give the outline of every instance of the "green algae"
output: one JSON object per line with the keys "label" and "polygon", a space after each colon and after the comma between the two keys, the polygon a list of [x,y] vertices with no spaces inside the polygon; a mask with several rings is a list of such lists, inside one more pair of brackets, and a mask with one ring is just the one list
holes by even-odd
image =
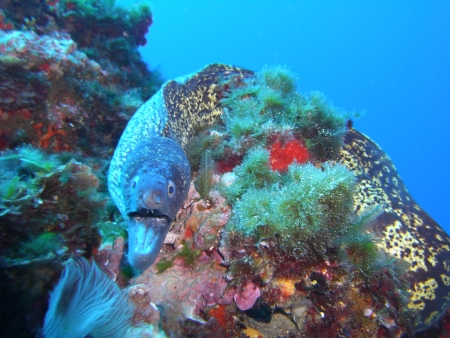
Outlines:
{"label": "green algae", "polygon": [[[315,275],[323,279],[323,286],[333,286],[333,293],[324,292],[324,297],[331,299],[347,286],[339,284],[343,280],[354,282],[365,297],[371,297],[381,304],[386,303],[405,308],[408,301],[407,282],[402,277],[407,269],[401,261],[379,251],[375,240],[368,230],[382,210],[376,209],[367,211],[358,217],[354,211],[353,197],[356,192],[356,179],[353,173],[343,165],[337,162],[348,120],[358,115],[343,112],[335,107],[319,91],[303,95],[296,92],[295,78],[287,69],[278,67],[267,68],[232,89],[224,101],[222,138],[243,162],[221,176],[220,190],[231,206],[231,216],[222,234],[221,244],[225,249],[224,265],[228,266],[233,285],[238,286],[248,280],[258,280],[269,284],[278,277],[304,281],[304,272],[314,270],[309,276]],[[294,138],[303,142],[309,151],[309,162],[305,164],[291,163],[286,171],[278,172],[271,169],[271,147],[276,141],[287,142]],[[408,312],[400,312],[399,322],[408,322]],[[382,310],[377,313],[381,318],[389,318],[389,311]],[[322,264],[329,275],[316,271]],[[366,321],[367,317],[360,315],[359,321]],[[296,289],[307,287],[295,284]],[[332,316],[330,307],[326,314]]]}
{"label": "green algae", "polygon": [[115,4],[115,0],[64,0],[60,2],[66,5],[66,7],[69,7],[81,15],[88,16],[90,15],[95,16],[105,16],[110,14],[113,10]]}
{"label": "green algae", "polygon": [[322,93],[315,91],[304,97],[300,97],[298,102],[291,108],[290,112],[291,118],[297,121],[296,124],[300,134],[306,141],[307,148],[319,159],[324,159],[335,158],[342,144],[342,138],[345,132],[345,126],[346,122],[352,115],[342,113],[328,101]]}
{"label": "green algae", "polygon": [[4,153],[0,157],[0,163],[2,163],[4,167],[9,168],[13,166],[17,167],[20,166],[20,167],[32,170],[39,175],[46,174],[54,170],[61,164],[61,161],[57,159],[56,155],[49,155],[36,148],[29,146],[25,146],[18,148],[16,152]]}
{"label": "green algae", "polygon": [[233,208],[235,221],[230,223],[230,230],[239,232],[246,236],[255,236],[258,241],[270,238],[277,238],[281,247],[287,252],[296,256],[307,254],[310,249],[321,251],[333,245],[333,238],[347,231],[347,227],[353,210],[352,197],[355,186],[355,180],[353,174],[341,165],[324,165],[323,170],[316,168],[310,164],[303,165],[291,164],[287,174],[271,184],[260,188],[252,187],[242,194],[235,202]]}
{"label": "green algae", "polygon": [[[253,77],[247,79],[231,88],[222,102],[224,113],[222,117],[223,126],[220,132],[225,143],[224,148],[232,149],[234,153],[243,158],[243,162],[221,177],[220,189],[232,207],[232,217],[225,230],[245,237],[252,236],[256,242],[274,238],[280,248],[285,254],[300,257],[314,253],[321,255],[336,244],[335,238],[347,233],[352,223],[353,201],[352,197],[355,191],[355,177],[348,169],[334,162],[342,145],[342,138],[345,132],[347,120],[355,115],[343,112],[335,107],[320,92],[313,92],[305,95],[297,92],[296,78],[287,67],[265,67]],[[271,169],[269,148],[276,141],[290,140],[294,137],[304,142],[310,154],[311,163],[301,165],[297,163],[291,164],[286,172],[280,173]]]}
{"label": "green algae", "polygon": [[285,121],[284,117],[284,113],[289,106],[291,101],[297,94],[295,91],[295,79],[284,67],[278,67],[270,68],[266,67],[261,72],[257,73],[255,78],[251,78],[245,81],[246,86],[241,86],[234,88],[222,102],[227,108],[222,117],[222,119],[231,138],[229,143],[232,148],[246,151],[250,146],[257,145],[266,145],[268,135],[267,130],[271,130],[275,132],[282,130],[290,130],[294,127],[291,121]]}
{"label": "green algae", "polygon": [[51,174],[61,163],[54,155],[47,155],[37,149],[27,146],[16,149],[16,151],[10,151],[0,154],[0,162],[1,166],[0,175],[0,217],[9,213],[16,214],[20,214],[20,209],[27,205],[36,207],[41,203],[39,197],[44,188],[43,179]]}
{"label": "green algae", "polygon": [[342,139],[345,129],[347,120],[358,116],[358,114],[343,112],[329,103],[321,92],[314,92],[304,95],[297,92],[295,76],[285,67],[265,67],[252,78],[245,80],[245,86],[238,86],[232,89],[222,101],[226,108],[222,120],[230,137],[229,144],[232,148],[244,152],[255,145],[266,146],[269,138],[275,134],[282,135],[292,133],[304,140],[307,147],[314,157],[320,160],[332,159],[336,157],[339,149],[342,145]]}
{"label": "green algae", "polygon": [[189,266],[193,266],[195,263],[197,259],[201,254],[201,251],[192,249],[190,243],[186,241],[182,241],[182,246],[181,250],[177,253],[175,257],[183,259],[184,263]]}
{"label": "green algae", "polygon": [[[13,150],[8,150],[0,153],[0,264],[9,266],[28,263],[34,260],[55,259],[60,255],[66,254],[66,249],[77,250],[91,249],[99,244],[99,228],[102,228],[102,235],[106,238],[117,234],[117,229],[107,222],[106,207],[106,194],[98,190],[101,181],[93,172],[89,165],[73,160],[73,154],[49,154],[38,148],[24,146]],[[98,161],[93,161],[92,166],[100,168]],[[93,159],[79,159],[88,164]]]}
{"label": "green algae", "polygon": [[195,170],[199,169],[202,158],[207,150],[212,160],[216,160],[221,158],[224,154],[224,141],[221,134],[217,132],[213,133],[209,133],[202,130],[196,130],[197,134],[192,138],[188,142],[186,146],[186,154],[189,160],[192,169]]}
{"label": "green algae", "polygon": [[269,162],[269,152],[263,148],[255,148],[248,152],[248,153],[241,164],[235,167],[233,174],[234,179],[232,184],[224,184],[222,180],[221,189],[230,202],[236,201],[239,198],[250,188],[263,188],[277,181],[278,179],[278,174],[270,169]]}
{"label": "green algae", "polygon": [[68,17],[74,15],[81,17],[91,17],[99,19],[106,19],[104,18],[115,19],[121,17],[127,28],[131,28],[135,23],[140,21],[144,18],[151,15],[151,11],[149,2],[143,1],[139,3],[132,4],[124,8],[116,6],[116,0],[60,0],[58,9],[63,17]]}
{"label": "green algae", "polygon": [[50,232],[45,232],[38,235],[34,235],[28,239],[24,239],[19,245],[10,247],[2,251],[2,255],[0,257],[0,264],[2,267],[26,265],[34,261],[43,261],[54,260],[61,256],[67,249],[64,244],[63,236]]}
{"label": "green algae", "polygon": [[173,266],[173,261],[169,259],[165,258],[164,258],[157,262],[156,264],[156,268],[159,274],[165,271]]}
{"label": "green algae", "polygon": [[54,233],[49,232],[45,232],[33,238],[28,241],[23,242],[18,248],[17,257],[24,259],[25,258],[30,260],[35,259],[39,257],[44,257],[50,253],[54,253],[63,248],[63,242],[60,236]]}
{"label": "green algae", "polygon": [[107,221],[101,220],[95,225],[98,227],[100,235],[102,236],[102,245],[113,245],[115,239],[120,237],[127,238],[127,229],[124,222]]}
{"label": "green algae", "polygon": [[286,224],[286,228],[295,229],[301,228],[306,235],[313,233],[321,229],[332,229],[336,231],[344,224],[348,222],[350,213],[353,209],[353,203],[352,196],[354,192],[355,184],[354,175],[347,169],[343,166],[338,164],[332,166],[325,164],[322,169],[316,168],[310,164],[304,165],[290,165],[286,178],[286,182],[278,192],[274,213],[283,215],[282,223]]}

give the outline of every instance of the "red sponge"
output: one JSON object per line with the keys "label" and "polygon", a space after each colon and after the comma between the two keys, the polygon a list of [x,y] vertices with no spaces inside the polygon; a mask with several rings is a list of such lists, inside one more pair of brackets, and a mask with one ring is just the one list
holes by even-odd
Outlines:
{"label": "red sponge", "polygon": [[289,165],[295,160],[299,163],[304,163],[308,161],[309,157],[309,153],[302,141],[300,141],[294,138],[290,142],[285,143],[283,147],[280,141],[275,142],[272,146],[270,150],[270,155],[269,159],[272,170],[282,171],[286,170]]}

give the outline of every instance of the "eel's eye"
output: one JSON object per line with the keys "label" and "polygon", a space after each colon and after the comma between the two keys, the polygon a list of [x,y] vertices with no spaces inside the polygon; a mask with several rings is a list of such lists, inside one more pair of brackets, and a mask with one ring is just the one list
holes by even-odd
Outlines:
{"label": "eel's eye", "polygon": [[175,195],[175,185],[171,180],[170,182],[169,180],[167,189],[168,197],[171,198]]}

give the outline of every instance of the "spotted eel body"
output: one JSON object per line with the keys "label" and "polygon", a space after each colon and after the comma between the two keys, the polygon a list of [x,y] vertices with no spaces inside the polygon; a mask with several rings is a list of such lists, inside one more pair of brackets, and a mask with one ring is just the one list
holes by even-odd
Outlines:
{"label": "spotted eel body", "polygon": [[407,262],[409,267],[406,274],[410,287],[410,299],[407,308],[417,311],[418,315],[415,330],[419,331],[425,329],[435,322],[445,311],[450,302],[450,238],[434,220],[415,202],[397,173],[396,169],[389,157],[378,145],[369,138],[356,130],[350,129],[344,137],[345,146],[341,149],[339,161],[355,174],[357,181],[357,191],[354,197],[355,211],[359,216],[376,206],[381,206],[383,210],[370,227],[379,248],[392,256]]}
{"label": "spotted eel body", "polygon": [[196,73],[168,81],[163,84],[162,88],[133,115],[122,135],[111,161],[108,177],[108,186],[111,197],[128,224],[129,244],[128,258],[133,267],[139,270],[143,270],[150,266],[157,257],[170,226],[187,195],[190,182],[190,166],[183,149],[194,134],[195,127],[211,125],[222,112],[220,101],[226,86],[226,81],[234,77],[245,77],[254,73],[237,67],[220,64],[211,64]]}
{"label": "spotted eel body", "polygon": [[[246,77],[251,76],[253,72],[227,65],[212,64],[193,74],[166,82],[158,92],[138,110],[129,122],[114,153],[109,172],[108,185],[111,196],[128,223],[129,241],[129,261],[136,269],[143,270],[151,265],[159,252],[170,225],[186,197],[190,180],[190,168],[183,149],[193,135],[195,127],[210,125],[223,113],[220,102],[225,86],[221,85],[233,76]],[[433,219],[416,204],[407,190],[390,159],[375,142],[352,128],[344,136],[344,145],[337,160],[354,173],[357,179],[357,193],[353,196],[356,215],[362,215],[375,206],[382,206],[382,211],[370,227],[379,248],[389,254],[408,263],[407,278],[409,284],[410,300],[407,308],[418,311],[416,331],[422,330],[433,324],[444,312],[450,301],[450,238]]]}

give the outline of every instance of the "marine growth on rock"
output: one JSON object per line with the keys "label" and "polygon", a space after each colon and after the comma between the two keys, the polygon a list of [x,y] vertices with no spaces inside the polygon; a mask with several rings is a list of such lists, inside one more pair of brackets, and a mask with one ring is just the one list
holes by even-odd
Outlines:
{"label": "marine growth on rock", "polygon": [[[87,330],[76,320],[72,332],[138,337],[358,337],[449,336],[450,240],[445,231],[411,198],[388,156],[368,137],[353,129],[353,121],[358,115],[335,108],[321,92],[299,93],[295,75],[286,67],[265,67],[257,72],[229,65],[211,64],[194,73],[165,82],[143,62],[137,47],[146,44],[145,36],[153,18],[147,2],[120,9],[111,1],[88,0],[22,1],[2,1],[0,11],[0,288],[1,333],[15,337],[64,331],[64,324],[49,320],[76,308],[77,318],[96,324]],[[130,247],[134,234],[130,234],[128,220],[167,217],[157,207],[148,209],[145,203],[139,204],[140,194],[130,192],[151,169],[146,163],[146,147],[128,157],[147,138],[141,133],[131,133],[133,139],[123,158],[131,158],[127,165],[136,169],[135,176],[108,190],[108,171],[126,171],[112,157],[115,149],[123,149],[118,140],[131,134],[123,131],[132,116],[142,116],[162,148],[151,154],[164,164],[175,157],[174,165],[182,172],[183,194],[166,220],[167,232],[152,252],[151,261],[130,265]],[[180,183],[173,178],[165,192],[172,197]],[[134,209],[114,195],[125,189]],[[148,111],[160,119],[145,120]],[[168,155],[166,145],[179,150]],[[176,172],[171,166],[159,173]],[[147,195],[146,203],[158,201]]]}
{"label": "marine growth on rock", "polygon": [[[391,224],[398,224],[410,216],[412,199],[404,188],[389,159],[375,143],[349,126],[348,119],[354,117],[331,106],[319,92],[306,95],[296,92],[295,79],[285,67],[269,67],[255,74],[241,73],[218,81],[222,114],[217,123],[195,135],[186,148],[192,164],[194,181],[198,172],[215,163],[209,191],[199,195],[192,184],[187,198],[170,230],[154,265],[129,282],[139,289],[132,296],[137,306],[135,316],[150,324],[164,323],[162,330],[176,336],[208,336],[214,334],[233,337],[241,334],[267,337],[296,336],[318,337],[346,335],[351,337],[370,336],[419,335],[445,313],[447,302],[426,293],[423,280],[431,280],[428,273],[414,267],[421,262],[398,252],[390,243]],[[406,240],[432,246],[429,255],[436,249],[441,260],[431,271],[446,274],[443,264],[448,254],[448,238],[430,217],[422,211],[417,216],[439,235],[444,243],[434,242],[407,228],[401,245],[408,245]],[[221,65],[209,65],[191,77],[209,77],[212,69],[220,69]],[[394,196],[403,200],[403,218],[398,218],[391,208],[399,203]],[[207,152],[212,161],[199,161],[201,152]],[[149,312],[147,304],[159,304]],[[280,165],[273,168],[278,156]]]}

